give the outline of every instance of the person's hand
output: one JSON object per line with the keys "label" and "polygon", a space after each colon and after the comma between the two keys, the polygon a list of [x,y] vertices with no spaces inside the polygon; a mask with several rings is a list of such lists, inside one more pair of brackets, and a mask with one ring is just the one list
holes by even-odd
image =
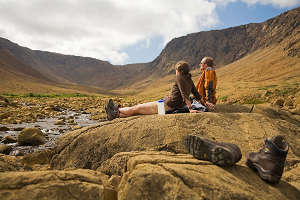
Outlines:
{"label": "person's hand", "polygon": [[207,102],[206,101],[206,105],[208,109],[213,111],[215,109],[215,105],[213,103]]}

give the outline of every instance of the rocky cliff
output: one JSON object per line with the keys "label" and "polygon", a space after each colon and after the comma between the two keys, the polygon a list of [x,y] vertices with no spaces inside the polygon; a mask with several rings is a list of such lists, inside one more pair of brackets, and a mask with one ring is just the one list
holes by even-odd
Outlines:
{"label": "rocky cliff", "polygon": [[174,39],[168,43],[161,53],[151,64],[159,71],[168,72],[172,70],[173,64],[182,59],[187,60],[191,65],[193,69],[197,68],[201,60],[205,56],[212,56],[215,60],[217,66],[222,66],[233,62],[256,50],[274,45],[276,46],[280,45],[284,51],[286,51],[289,56],[296,57],[300,57],[300,11],[300,7],[284,13],[274,18],[268,20],[262,23],[254,23],[226,29],[222,30],[216,30],[189,34],[189,35]]}

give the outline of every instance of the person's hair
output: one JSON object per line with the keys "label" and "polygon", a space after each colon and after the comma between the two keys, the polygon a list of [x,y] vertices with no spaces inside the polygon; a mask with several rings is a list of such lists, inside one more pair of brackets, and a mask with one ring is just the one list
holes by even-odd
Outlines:
{"label": "person's hair", "polygon": [[190,68],[189,70],[189,65],[186,61],[180,60],[182,61],[178,61],[175,66],[175,69],[182,75],[189,75],[190,73],[189,74]]}
{"label": "person's hair", "polygon": [[205,65],[206,63],[209,67],[213,67],[214,65],[214,61],[212,57],[207,56],[202,59],[204,63]]}

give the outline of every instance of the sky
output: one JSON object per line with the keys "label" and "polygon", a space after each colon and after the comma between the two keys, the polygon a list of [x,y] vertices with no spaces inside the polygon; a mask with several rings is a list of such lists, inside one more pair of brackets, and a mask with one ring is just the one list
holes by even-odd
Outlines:
{"label": "sky", "polygon": [[80,56],[91,57],[109,62],[116,65],[135,63],[151,62],[157,57],[168,42],[174,38],[197,32],[220,29],[251,23],[257,23],[265,21],[295,7],[300,6],[300,0],[180,0],[62,0],[0,0],[0,36],[18,44],[36,50],[40,50]]}

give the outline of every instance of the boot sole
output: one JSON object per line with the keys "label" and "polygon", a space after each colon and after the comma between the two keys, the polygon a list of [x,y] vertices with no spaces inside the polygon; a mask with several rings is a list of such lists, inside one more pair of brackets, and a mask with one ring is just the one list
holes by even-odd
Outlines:
{"label": "boot sole", "polygon": [[249,159],[246,160],[246,165],[251,169],[258,173],[261,179],[263,179],[264,181],[274,184],[280,183],[279,182],[281,178],[281,177],[275,175],[271,175],[267,172],[261,167],[258,164],[254,163]]}
{"label": "boot sole", "polygon": [[231,166],[235,164],[232,153],[231,154],[230,150],[225,147],[218,145],[211,141],[201,137],[189,135],[184,138],[184,142],[185,146],[189,153],[193,155],[196,158],[200,160],[204,160],[212,162],[214,164],[221,166]]}
{"label": "boot sole", "polygon": [[106,104],[105,109],[107,115],[107,119],[109,120],[113,120],[114,119],[113,114],[111,110],[111,108],[113,105],[112,99],[109,99]]}

